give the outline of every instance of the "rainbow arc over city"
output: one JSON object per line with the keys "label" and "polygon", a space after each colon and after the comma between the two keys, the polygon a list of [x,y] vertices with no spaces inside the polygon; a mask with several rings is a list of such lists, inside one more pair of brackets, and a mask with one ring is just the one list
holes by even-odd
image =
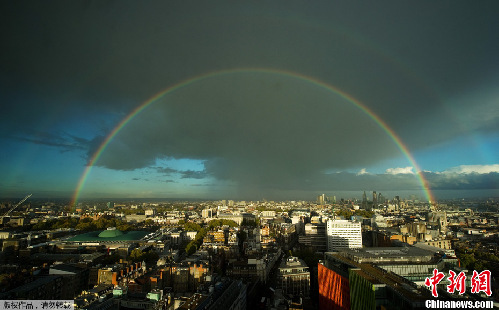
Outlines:
{"label": "rainbow arc over city", "polygon": [[106,137],[92,156],[79,180],[71,201],[72,206],[76,205],[92,168],[116,135],[137,115],[154,103],[167,94],[186,87],[200,81],[225,75],[235,74],[256,73],[268,74],[293,78],[297,80],[312,84],[329,91],[341,97],[356,107],[372,119],[390,138],[415,169],[415,176],[417,177],[426,198],[430,203],[435,201],[429,185],[417,163],[407,147],[396,133],[376,114],[371,109],[349,94],[327,83],[316,78],[295,72],[278,69],[260,68],[236,68],[205,73],[186,79],[168,87],[138,106],[124,118],[119,123]]}

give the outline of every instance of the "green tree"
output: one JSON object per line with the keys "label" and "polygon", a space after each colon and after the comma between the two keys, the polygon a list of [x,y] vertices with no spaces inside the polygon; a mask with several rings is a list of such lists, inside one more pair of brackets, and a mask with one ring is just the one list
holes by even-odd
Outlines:
{"label": "green tree", "polygon": [[85,231],[92,231],[97,230],[95,223],[91,222],[85,222],[81,221],[76,225],[75,229]]}
{"label": "green tree", "polygon": [[134,262],[139,262],[144,260],[145,254],[141,249],[137,248],[134,248],[131,253],[129,258]]}
{"label": "green tree", "polygon": [[211,220],[208,224],[208,226],[210,230],[215,228],[218,227],[226,225],[230,227],[237,227],[239,226],[236,222],[232,220],[221,219],[217,219],[215,220]]}
{"label": "green tree", "polygon": [[197,233],[195,237],[195,240],[198,242],[203,240],[207,233],[207,230],[205,228],[201,228]]}
{"label": "green tree", "polygon": [[375,214],[374,213],[373,211],[361,210],[355,210],[355,215],[362,216],[366,218],[373,218],[371,217]]}
{"label": "green tree", "polygon": [[470,269],[472,269],[474,265],[476,260],[475,261],[474,255],[470,254],[461,254],[460,256],[460,260],[462,267]]}
{"label": "green tree", "polygon": [[486,264],[487,266],[486,262],[480,261],[481,260],[476,260],[473,265],[473,270],[475,270],[479,272],[480,272],[488,268],[485,268]]}
{"label": "green tree", "polygon": [[338,210],[337,213],[338,216],[342,216],[347,219],[351,217],[354,213],[352,211],[345,209],[340,209],[342,210]]}
{"label": "green tree", "polygon": [[123,224],[119,224],[116,226],[118,230],[123,231],[130,231],[135,229],[136,228],[132,225],[127,223],[121,223]]}
{"label": "green tree", "polygon": [[185,252],[188,254],[186,255],[191,255],[195,253],[197,249],[197,246],[195,241],[190,241],[192,242],[188,243],[185,249]]}
{"label": "green tree", "polygon": [[195,231],[199,232],[202,228],[199,224],[191,222],[188,222],[184,224],[184,229],[187,231]]}
{"label": "green tree", "polygon": [[159,258],[159,254],[154,251],[151,250],[145,253],[144,261],[149,265],[154,264],[156,264]]}
{"label": "green tree", "polygon": [[35,224],[32,229],[36,231],[37,230],[47,230],[51,229],[51,228],[54,223],[54,221],[52,220],[49,220],[45,221],[41,221]]}

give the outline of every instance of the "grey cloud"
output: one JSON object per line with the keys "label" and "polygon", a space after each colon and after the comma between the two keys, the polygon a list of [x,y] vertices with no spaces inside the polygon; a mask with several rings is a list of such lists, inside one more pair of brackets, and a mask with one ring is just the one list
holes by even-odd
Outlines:
{"label": "grey cloud", "polygon": [[[352,103],[331,92],[311,83],[292,77],[262,72],[247,72],[218,76],[199,81],[166,95],[138,115],[119,133],[108,147],[97,164],[113,169],[142,168],[160,158],[168,157],[204,160],[205,171],[180,171],[170,168],[158,168],[158,172],[168,175],[177,174],[182,178],[203,178],[209,175],[216,179],[236,182],[242,192],[256,192],[265,188],[312,188],[311,185],[322,187],[320,182],[308,183],[304,180],[317,180],[323,178],[323,172],[329,169],[343,169],[356,166],[365,166],[387,158],[401,156],[400,152],[390,136],[372,119]],[[324,180],[330,186],[356,188],[373,185],[377,182],[394,188],[417,189],[419,185],[402,175],[374,176],[365,175],[361,178],[348,179],[344,181]]]}
{"label": "grey cloud", "polygon": [[[423,197],[422,186],[416,175],[408,174],[364,174],[360,175],[343,172],[339,173],[318,175],[313,178],[301,181],[296,180],[292,181],[288,180],[271,187],[260,184],[251,186],[240,192],[242,196],[254,199],[256,197],[265,197],[283,199],[302,199],[306,197],[311,198],[320,193],[334,194],[360,197],[361,191],[375,191],[390,195],[396,195],[404,193],[404,195],[415,194],[419,197]],[[440,199],[454,197],[461,195],[465,196],[470,194],[469,191],[484,190],[483,194],[489,196],[491,192],[499,190],[499,173],[473,174],[453,174],[430,172],[425,172],[424,176],[428,181],[430,189],[435,196]]]}
{"label": "grey cloud", "polygon": [[[20,4],[16,2],[1,3],[2,18],[0,32],[5,43],[1,52],[0,76],[6,90],[2,94],[2,101],[10,111],[9,115],[22,115],[24,111],[62,110],[69,115],[79,110],[83,101],[86,113],[128,113],[139,103],[161,90],[179,81],[202,73],[237,67],[262,67],[284,69],[312,76],[336,86],[366,103],[416,149],[440,141],[456,134],[452,126],[440,126],[437,120],[449,110],[442,103],[448,96],[473,87],[492,76],[497,78],[499,66],[495,60],[499,47],[494,36],[499,27],[495,13],[498,2],[483,2],[470,10],[467,1],[455,1],[449,11],[446,3],[431,3],[432,11],[428,11],[428,3],[391,3],[379,11],[379,4],[367,4],[321,1],[312,7],[304,3],[277,2],[264,5],[198,2],[194,5],[177,2],[153,1],[147,6],[131,1],[119,2],[91,3],[61,2]],[[37,122],[36,113],[22,116]],[[4,119],[11,125],[19,126],[10,119]],[[460,26],[463,19],[468,20],[465,27]]]}
{"label": "grey cloud", "polygon": [[86,139],[72,135],[64,133],[60,133],[56,134],[45,132],[31,132],[24,134],[14,134],[7,137],[15,140],[23,141],[36,144],[49,146],[58,148],[63,152],[69,151],[80,150],[88,150],[90,143],[90,141]]}
{"label": "grey cloud", "polygon": [[[64,140],[36,139],[26,131],[20,119],[34,127],[55,123],[62,118],[82,119],[111,128],[144,101],[166,88],[203,73],[242,67],[259,67],[296,72],[328,83],[360,100],[398,134],[411,151],[415,151],[455,138],[463,133],[452,113],[457,106],[476,109],[474,100],[453,103],[449,98],[475,90],[486,81],[498,80],[499,65],[497,61],[499,24],[496,14],[499,2],[493,1],[470,5],[467,1],[454,1],[450,11],[447,3],[422,2],[406,3],[391,2],[380,11],[378,3],[319,1],[313,6],[301,2],[275,1],[264,5],[204,2],[192,3],[152,1],[146,6],[133,1],[115,2],[28,2],[0,2],[0,34],[5,44],[0,52],[0,103],[0,132],[17,132],[31,143],[50,143],[54,146],[86,150],[90,160],[107,136],[101,132],[88,142],[68,137]],[[96,165],[121,171],[155,166],[157,159],[167,157],[205,160],[205,171],[179,171],[167,167],[158,173],[196,179],[208,177],[237,183],[242,192],[248,193],[263,189],[292,189],[327,186],[352,187],[354,179],[360,187],[381,184],[417,188],[418,184],[403,176],[364,176],[356,179],[346,175],[344,183],[323,174],[326,170],[365,166],[401,155],[391,138],[357,107],[334,94],[308,82],[288,77],[263,73],[226,75],[192,83],[166,96],[132,119],[107,147]],[[497,123],[492,117],[479,126],[482,132],[497,133]],[[444,184],[445,180],[434,177],[435,182]]]}
{"label": "grey cloud", "polygon": [[169,174],[178,172],[184,177],[205,177],[208,173],[218,179],[224,179],[244,183],[280,183],[284,179],[304,178],[319,173],[328,168],[344,168],[356,164],[367,164],[387,157],[399,155],[397,148],[383,130],[371,119],[353,104],[333,93],[309,82],[290,77],[266,73],[242,73],[210,78],[167,95],[132,120],[115,138],[102,155],[97,164],[113,169],[140,168],[157,159],[165,157],[198,159],[205,160],[206,173],[179,171],[163,167],[159,172]]}
{"label": "grey cloud", "polygon": [[176,169],[175,169],[168,167],[154,167],[158,173],[160,173],[165,175],[169,175],[180,172]]}
{"label": "grey cloud", "polygon": [[447,172],[448,173],[425,173],[425,176],[429,182],[432,189],[437,190],[466,190],[489,189],[499,189],[499,173],[495,172],[485,173],[467,173],[467,174]]}
{"label": "grey cloud", "polygon": [[202,179],[207,177],[210,175],[205,171],[184,170],[180,170],[168,167],[155,167],[156,171],[161,174],[168,176],[175,174],[181,175],[180,176],[180,178],[185,179]]}
{"label": "grey cloud", "polygon": [[209,176],[209,174],[205,171],[199,171],[187,170],[185,171],[181,171],[181,178],[186,179],[203,179]]}

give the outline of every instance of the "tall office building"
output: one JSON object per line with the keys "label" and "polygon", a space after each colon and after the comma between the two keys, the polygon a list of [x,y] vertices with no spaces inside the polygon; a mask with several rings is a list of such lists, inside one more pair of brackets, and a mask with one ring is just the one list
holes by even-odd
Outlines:
{"label": "tall office building", "polygon": [[373,197],[373,208],[376,208],[377,206],[377,202],[378,204],[377,200],[377,196],[376,191],[373,191],[372,195]]}
{"label": "tall office building", "polygon": [[378,193],[378,200],[377,198],[378,203],[384,204],[385,203],[385,199],[383,195],[380,193]]}
{"label": "tall office building", "polygon": [[326,198],[325,194],[322,194],[317,197],[317,201],[319,205],[324,205],[326,202]]}
{"label": "tall office building", "polygon": [[362,240],[361,223],[347,220],[328,220],[326,229],[327,237],[327,247],[328,251],[334,251],[343,248],[362,248]]}
{"label": "tall office building", "polygon": [[400,198],[399,196],[395,196],[394,200],[396,208],[395,206],[395,210],[400,210]]}

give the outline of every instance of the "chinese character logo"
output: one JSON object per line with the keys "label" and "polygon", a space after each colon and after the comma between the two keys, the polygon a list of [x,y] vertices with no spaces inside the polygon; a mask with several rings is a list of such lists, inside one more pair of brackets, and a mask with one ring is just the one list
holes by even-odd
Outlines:
{"label": "chinese character logo", "polygon": [[447,287],[447,292],[449,293],[453,293],[456,289],[459,293],[461,295],[465,293],[465,286],[466,276],[464,272],[460,272],[458,276],[456,278],[456,274],[454,271],[450,270],[449,272],[450,276],[446,279],[448,279],[450,283]]}
{"label": "chinese character logo", "polygon": [[442,279],[444,278],[444,274],[436,269],[434,269],[433,272],[433,277],[427,278],[426,278],[425,282],[425,286],[433,288],[432,289],[432,293],[433,297],[438,297],[437,288],[437,286]]}
{"label": "chinese character logo", "polygon": [[[491,296],[491,273],[489,270],[485,270],[480,273],[479,274],[475,269],[471,278],[471,293],[477,293],[484,292],[487,296]],[[450,283],[447,287],[447,293],[453,293],[457,291],[460,295],[464,294],[466,290],[466,276],[464,272],[460,272],[457,276],[454,271],[450,270],[449,272],[449,276],[447,279]],[[431,288],[433,297],[438,297],[437,286],[441,281],[444,277],[444,273],[438,271],[438,269],[433,269],[433,276],[425,279],[425,286]]]}
{"label": "chinese character logo", "polygon": [[471,292],[474,293],[484,292],[488,295],[486,296],[491,296],[491,273],[488,269],[479,273],[477,271],[473,271],[473,275],[471,279],[471,286],[472,284]]}

